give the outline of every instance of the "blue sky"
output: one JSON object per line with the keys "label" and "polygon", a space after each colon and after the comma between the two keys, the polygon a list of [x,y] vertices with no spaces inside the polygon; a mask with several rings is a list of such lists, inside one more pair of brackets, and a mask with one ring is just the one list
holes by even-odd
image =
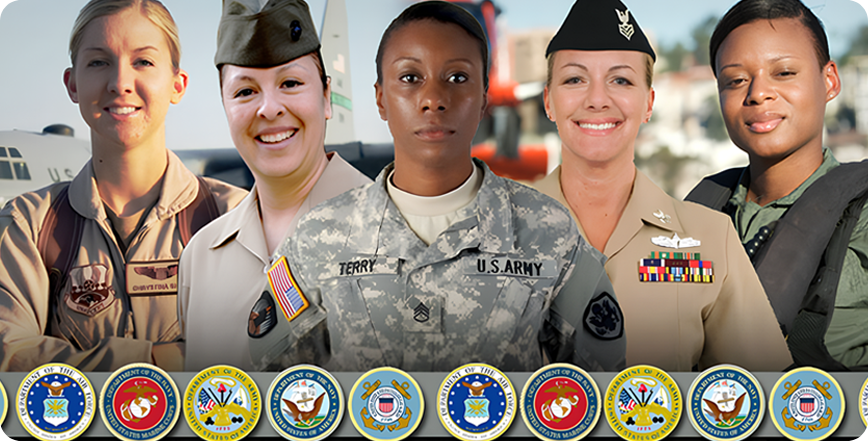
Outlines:
{"label": "blue sky", "polygon": [[[69,34],[74,18],[87,0],[0,0],[0,61],[0,130],[15,129],[37,131],[52,123],[64,123],[76,129],[76,137],[86,139],[90,136],[76,106],[69,101],[61,80],[63,70],[70,65],[67,51]],[[216,70],[213,65],[217,27],[220,15],[220,0],[163,0],[179,25],[183,49],[182,66],[190,75],[190,86],[181,104],[173,107],[167,118],[167,145],[174,149],[232,147],[221,103]],[[379,38],[389,23],[411,0],[347,0],[356,135],[364,142],[390,142],[387,126],[378,117],[373,98],[373,84],[375,80],[374,58]],[[627,4],[644,29],[653,35],[659,43],[670,45],[679,40],[689,42],[689,30],[709,15],[721,16],[736,0],[626,0]],[[868,24],[868,12],[854,0],[803,0],[823,21],[828,31],[833,58],[843,54],[850,39],[859,27]],[[574,0],[497,0],[512,31],[543,27],[558,28]],[[316,25],[321,23],[325,0],[309,0]]]}

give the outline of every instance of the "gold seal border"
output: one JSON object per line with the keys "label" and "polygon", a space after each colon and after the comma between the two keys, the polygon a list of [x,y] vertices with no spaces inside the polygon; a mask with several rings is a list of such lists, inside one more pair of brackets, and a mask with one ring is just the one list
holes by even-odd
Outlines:
{"label": "gold seal border", "polygon": [[[639,434],[645,436],[649,439],[656,435],[653,439],[658,440],[665,438],[677,428],[684,410],[684,404],[679,386],[669,374],[665,371],[656,367],[648,365],[636,365],[618,372],[607,387],[604,404],[606,412],[606,421],[615,433],[620,437],[627,440],[635,439],[635,437],[623,434],[616,429],[608,415],[614,412],[614,403],[616,399],[610,399],[616,387],[620,388],[624,381],[618,382],[619,378],[624,375],[629,374],[629,371],[640,369],[643,370],[651,370],[651,376],[659,372],[665,379],[656,378],[665,385],[673,385],[677,395],[672,396],[672,404],[678,403],[678,411],[671,420],[672,426],[670,430],[666,431],[661,428],[654,432]],[[635,374],[626,376],[625,381],[634,376],[647,374]],[[610,409],[610,402],[613,404]]]}
{"label": "gold seal border", "polygon": [[[253,420],[250,429],[242,432],[240,428],[235,432],[217,435],[229,437],[237,433],[233,440],[238,440],[242,439],[255,429],[259,421],[262,410],[262,397],[257,384],[248,373],[240,369],[227,365],[215,365],[200,371],[191,379],[185,391],[183,406],[185,419],[191,430],[199,437],[206,440],[214,440],[197,431],[190,420],[188,410],[188,402],[195,403],[196,399],[195,392],[199,389],[192,384],[201,376],[209,373],[209,371],[216,370],[222,371],[227,370],[234,372],[240,373],[247,378],[246,382],[236,379],[244,385],[248,391],[252,403],[255,397],[259,404],[257,412],[252,412]],[[228,375],[224,373],[207,375],[203,381],[212,376]],[[192,400],[188,400],[192,392],[194,395]],[[194,415],[196,410],[191,410]]]}

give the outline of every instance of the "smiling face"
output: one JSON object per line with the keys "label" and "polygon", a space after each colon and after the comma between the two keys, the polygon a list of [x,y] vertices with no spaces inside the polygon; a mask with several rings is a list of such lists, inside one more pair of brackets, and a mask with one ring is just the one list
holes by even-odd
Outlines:
{"label": "smiling face", "polygon": [[298,170],[306,170],[313,167],[324,153],[323,148],[327,119],[331,117],[331,108],[329,103],[330,89],[324,90],[314,55],[308,54],[281,65],[269,68],[255,68],[226,65],[222,67],[222,92],[223,102],[234,144],[256,178],[269,177],[276,178],[286,176]]}
{"label": "smiling face", "polygon": [[70,98],[79,105],[82,116],[91,129],[92,142],[96,148],[105,145],[122,145],[129,149],[143,143],[153,142],[165,144],[165,118],[169,105],[179,103],[186,88],[188,74],[173,67],[170,50],[164,33],[137,9],[129,8],[116,14],[95,19],[83,30],[81,46],[73,66],[64,72],[64,79]]}
{"label": "smiling face", "polygon": [[429,20],[417,20],[409,23],[393,32],[384,50],[382,66],[383,73],[382,84],[375,84],[376,98],[381,118],[387,121],[395,143],[396,159],[405,157],[419,164],[446,163],[468,157],[472,140],[485,109],[486,99],[483,77],[484,67],[478,41],[457,25]]}
{"label": "smiling face", "polygon": [[798,19],[783,18],[772,20],[759,20],[736,28],[724,39],[717,56],[717,78],[722,112],[730,137],[735,144],[750,155],[752,162],[759,159],[776,162],[807,146],[808,150],[821,149],[825,104],[840,92],[840,81],[835,63],[831,62],[820,68],[811,35]]}
{"label": "smiling face", "polygon": [[551,82],[544,90],[544,100],[547,113],[556,124],[564,147],[561,155],[571,156],[593,164],[607,163],[619,160],[632,161],[635,140],[641,124],[650,118],[655,94],[646,83],[646,54],[634,51],[591,51],[563,50],[554,53]]}

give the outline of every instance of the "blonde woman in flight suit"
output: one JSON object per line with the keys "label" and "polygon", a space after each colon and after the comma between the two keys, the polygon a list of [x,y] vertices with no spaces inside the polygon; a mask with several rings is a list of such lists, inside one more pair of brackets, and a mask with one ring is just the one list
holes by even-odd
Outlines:
{"label": "blonde woman in flight suit", "polygon": [[[190,218],[203,213],[193,207],[209,206],[207,215],[215,217],[239,203],[245,191],[210,179],[197,179],[165,145],[165,117],[170,104],[178,104],[184,94],[189,76],[179,67],[180,51],[177,28],[169,12],[156,0],[91,0],[81,11],[72,30],[70,48],[72,65],[62,75],[70,97],[91,129],[92,158],[72,181],[57,184],[14,198],[0,214],[0,371],[29,371],[47,362],[64,362],[88,370],[112,370],[132,362],[152,362],[166,369],[180,370],[182,359],[176,304],[178,259],[190,232]],[[69,272],[56,277],[60,265],[48,272],[43,260],[57,247],[69,250]],[[63,225],[76,224],[81,237],[59,233]],[[56,214],[57,227],[50,229],[51,212]]]}
{"label": "blonde woman in flight suit", "polygon": [[[548,47],[548,79],[544,94],[546,112],[557,125],[562,142],[562,165],[534,186],[569,207],[585,239],[608,257],[605,267],[622,305],[627,339],[627,365],[648,364],[670,371],[688,371],[721,363],[732,363],[754,371],[781,371],[792,361],[768,300],[728,218],[698,205],[680,202],[666,194],[633,165],[634,144],[641,124],[650,120],[654,98],[651,81],[654,53],[632,14],[620,0],[578,0]],[[660,260],[656,252],[683,253]],[[685,277],[677,274],[682,272],[700,277]]]}

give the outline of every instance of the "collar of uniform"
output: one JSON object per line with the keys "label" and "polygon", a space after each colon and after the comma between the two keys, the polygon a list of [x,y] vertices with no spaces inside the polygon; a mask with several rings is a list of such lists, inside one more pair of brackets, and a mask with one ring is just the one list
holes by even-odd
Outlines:
{"label": "collar of uniform", "polygon": [[561,167],[559,164],[553,171],[540,180],[537,181],[532,184],[533,187],[542,193],[555,199],[568,210],[573,220],[576,224],[581,235],[586,237],[580,222],[566,200],[563,190],[560,184]]}
{"label": "collar of uniform", "polygon": [[[794,204],[797,199],[803,194],[805,190],[821,177],[840,164],[832,154],[830,149],[823,147],[823,160],[819,167],[799,186],[789,194],[765,205],[764,207],[788,207]],[[747,203],[747,196],[750,180],[750,169],[748,165],[743,172],[739,180],[739,184],[733,194],[729,201],[731,203],[737,207],[743,208]]]}
{"label": "collar of uniform", "polygon": [[[222,228],[215,236],[215,238],[210,245],[210,249],[214,249],[222,247],[232,240],[240,240],[245,247],[264,251],[265,247],[264,235],[261,231],[261,222],[258,211],[258,193],[255,184],[250,191],[235,208],[229,211],[222,216],[222,220],[218,223]],[[259,226],[259,235],[251,234],[241,234],[245,231],[251,229],[243,227],[255,224]],[[253,243],[244,243],[245,238],[249,242]]]}
{"label": "collar of uniform", "polygon": [[70,204],[80,215],[86,218],[97,220],[102,220],[106,218],[106,214],[98,190],[91,159],[86,163],[82,169],[73,179],[68,188],[68,196]]}

